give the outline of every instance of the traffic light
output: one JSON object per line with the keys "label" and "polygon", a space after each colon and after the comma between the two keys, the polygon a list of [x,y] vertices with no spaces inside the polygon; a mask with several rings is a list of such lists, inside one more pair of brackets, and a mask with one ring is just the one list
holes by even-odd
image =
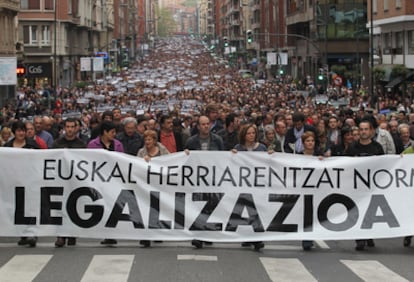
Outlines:
{"label": "traffic light", "polygon": [[324,80],[324,69],[323,68],[319,68],[318,80],[320,81]]}
{"label": "traffic light", "polygon": [[279,69],[279,74],[282,75],[284,74],[284,70],[283,69]]}
{"label": "traffic light", "polygon": [[247,30],[246,33],[246,39],[248,44],[251,44],[253,41],[253,34],[252,30]]}
{"label": "traffic light", "polygon": [[228,39],[227,37],[223,37],[223,41],[224,47],[228,47],[229,46]]}

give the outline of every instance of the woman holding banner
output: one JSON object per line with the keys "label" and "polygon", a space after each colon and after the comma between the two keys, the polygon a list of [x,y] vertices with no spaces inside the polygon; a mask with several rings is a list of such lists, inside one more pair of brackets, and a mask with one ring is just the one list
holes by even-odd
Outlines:
{"label": "woman holding banner", "polygon": [[[153,130],[146,130],[143,135],[144,141],[144,147],[139,150],[137,156],[143,158],[144,158],[144,160],[148,162],[152,159],[151,158],[163,155],[169,154],[169,152],[167,148],[159,142],[157,142],[158,138],[157,137],[157,132]],[[143,247],[150,247],[151,245],[151,241],[147,240],[141,240],[140,243]]]}
{"label": "woman holding banner", "polygon": [[[263,144],[258,142],[258,130],[255,124],[250,123],[243,126],[240,131],[239,136],[239,142],[241,143],[235,145],[234,149],[232,149],[233,154],[239,151],[264,151],[264,152],[268,151],[267,147]],[[255,251],[260,251],[265,245],[261,240],[256,242],[246,242],[242,243],[242,247],[248,247],[253,246]],[[269,152],[273,152],[272,148]]]}
{"label": "woman holding banner", "polygon": [[[311,156],[317,156],[321,159],[323,158],[322,156],[323,154],[319,152],[318,148],[316,148],[315,143],[316,145],[315,138],[316,138],[314,132],[310,131],[305,131],[301,137],[302,142],[304,150],[300,153],[298,154],[301,154]],[[313,245],[313,241],[305,240],[303,241],[302,242],[302,246],[303,250],[307,251],[311,250],[311,249]]]}
{"label": "woman holding banner", "polygon": [[[32,139],[26,137],[26,127],[23,121],[18,120],[13,123],[11,128],[13,135],[14,133],[14,138],[13,138],[4,144],[4,147],[22,148],[29,149],[40,149],[36,142]],[[18,246],[23,246],[27,245],[31,247],[35,247],[38,239],[34,236],[31,237],[22,237],[18,242]]]}
{"label": "woman holding banner", "polygon": [[[123,154],[124,150],[122,143],[119,140],[115,139],[117,125],[112,122],[113,121],[103,120],[99,128],[100,132],[98,136],[90,141],[87,146],[87,148],[92,149],[103,149],[111,151],[122,152]],[[103,245],[114,245],[118,242],[114,239],[105,239],[100,243]]]}

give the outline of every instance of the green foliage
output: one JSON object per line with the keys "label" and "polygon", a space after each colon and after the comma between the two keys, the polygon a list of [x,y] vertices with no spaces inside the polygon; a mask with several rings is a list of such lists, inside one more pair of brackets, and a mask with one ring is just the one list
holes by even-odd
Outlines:
{"label": "green foliage", "polygon": [[384,79],[386,72],[384,68],[380,67],[375,67],[373,71],[373,73],[375,81],[380,81]]}
{"label": "green foliage", "polygon": [[190,7],[196,7],[197,5],[197,0],[185,0],[182,4],[183,6]]}
{"label": "green foliage", "polygon": [[347,72],[346,66],[342,65],[332,65],[331,67],[331,71],[343,77],[345,77],[345,76],[346,70]]}
{"label": "green foliage", "polygon": [[171,10],[165,8],[161,8],[159,11],[160,19],[158,22],[158,34],[160,37],[164,37],[171,36],[174,32],[176,30],[176,26],[177,24],[174,19]]}
{"label": "green foliage", "polygon": [[391,77],[393,78],[401,76],[401,77],[405,77],[407,75],[408,71],[408,69],[403,65],[397,65],[392,69],[391,73]]}
{"label": "green foliage", "polygon": [[78,88],[83,89],[87,86],[87,82],[83,81],[78,81],[74,83],[74,86]]}

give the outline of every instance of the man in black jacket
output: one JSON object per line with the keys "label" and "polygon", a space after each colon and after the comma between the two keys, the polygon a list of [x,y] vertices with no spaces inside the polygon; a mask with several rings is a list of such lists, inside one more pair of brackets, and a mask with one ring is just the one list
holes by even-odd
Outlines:
{"label": "man in black jacket", "polygon": [[312,125],[305,124],[305,115],[300,112],[296,112],[292,115],[293,127],[289,129],[286,133],[284,147],[284,152],[289,153],[301,153],[303,150],[303,145],[301,140],[301,136],[307,131],[310,131],[314,133],[316,137],[315,143],[315,147],[319,149],[319,140],[317,137],[318,135],[315,127],[311,126]]}

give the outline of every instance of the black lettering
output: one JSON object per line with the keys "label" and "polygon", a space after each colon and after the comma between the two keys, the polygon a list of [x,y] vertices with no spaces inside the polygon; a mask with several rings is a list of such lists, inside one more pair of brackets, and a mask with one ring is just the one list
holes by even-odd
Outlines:
{"label": "black lettering", "polygon": [[[193,168],[190,166],[182,166],[182,181],[181,185],[183,186],[187,184],[185,184],[185,178],[188,182],[189,186],[194,186],[194,184],[192,180],[191,181],[191,177],[193,174]],[[188,170],[188,174],[186,173]]]}
{"label": "black lettering", "polygon": [[62,164],[63,162],[60,158],[58,161],[58,175],[60,179],[67,180],[71,179],[73,175],[74,160],[71,160],[70,163],[68,171],[69,171],[69,175],[64,177],[62,172],[65,170],[62,168]]}
{"label": "black lettering", "polygon": [[308,182],[315,169],[313,168],[303,168],[303,171],[309,171],[309,172],[306,177],[302,186],[302,188],[315,188],[315,185],[308,185]]}
{"label": "black lettering", "polygon": [[[226,231],[236,231],[239,225],[249,225],[253,227],[254,232],[264,232],[264,228],[256,208],[252,195],[248,193],[241,193],[238,198],[236,202],[228,222],[226,227]],[[242,217],[242,214],[245,208],[249,217]]]}
{"label": "black lettering", "polygon": [[290,167],[289,170],[293,171],[293,177],[292,175],[293,183],[293,188],[296,188],[297,186],[296,181],[297,175],[297,171],[301,170],[301,168],[299,167]]}
{"label": "black lettering", "polygon": [[[374,173],[373,176],[374,185],[378,188],[383,189],[389,188],[393,181],[393,177],[391,173],[388,171],[384,169],[380,169]],[[378,182],[377,179],[384,180],[384,182],[386,178],[389,180],[387,184],[381,186],[381,183]],[[381,175],[377,176],[379,173],[383,173]]]}
{"label": "black lettering", "polygon": [[227,165],[219,181],[218,186],[221,186],[224,181],[229,182],[234,186],[236,186],[236,182],[233,177],[229,168]]}
{"label": "black lettering", "polygon": [[106,182],[110,182],[112,178],[119,178],[121,179],[124,184],[125,182],[125,180],[121,170],[119,166],[118,162],[116,162]]}
{"label": "black lettering", "polygon": [[103,176],[99,171],[101,169],[108,163],[106,162],[101,163],[97,168],[97,162],[94,161],[92,166],[91,179],[93,181],[95,181],[95,175],[97,175],[103,183],[105,180]]}
{"label": "black lettering", "polygon": [[208,176],[208,172],[209,172],[208,168],[204,166],[197,166],[197,186],[200,186],[200,178],[207,187],[210,186],[206,179],[206,176]]}
{"label": "black lettering", "polygon": [[304,195],[304,199],[303,218],[303,228],[304,232],[309,232],[313,231],[313,215],[314,211],[313,202],[313,195]]}
{"label": "black lettering", "polygon": [[[135,194],[133,190],[121,190],[115,203],[111,213],[105,225],[105,227],[115,228],[119,221],[132,221],[134,228],[144,228],[142,217],[140,212]],[[127,204],[130,214],[124,214],[123,211]]]}
{"label": "black lettering", "polygon": [[160,220],[160,192],[151,191],[150,194],[150,204],[149,223],[148,228],[153,229],[171,229],[171,221]]}
{"label": "black lettering", "polygon": [[188,230],[194,230],[217,231],[222,231],[222,223],[214,222],[209,223],[207,222],[210,216],[213,212],[221,200],[225,193],[193,193],[192,198],[193,201],[205,201],[206,203],[198,216]]}
{"label": "black lettering", "polygon": [[86,168],[83,167],[83,165],[87,165],[89,164],[88,161],[82,160],[81,161],[77,163],[77,168],[82,172],[84,176],[82,177],[78,174],[76,175],[76,179],[81,181],[86,180],[89,176],[89,174]]}
{"label": "black lettering", "polygon": [[170,185],[176,186],[179,184],[176,182],[172,182],[171,177],[177,177],[178,175],[178,173],[177,172],[173,173],[172,172],[173,169],[177,169],[179,167],[177,166],[172,166],[167,168],[167,183],[165,184]]}
{"label": "black lettering", "polygon": [[180,229],[178,230],[184,229],[185,221],[185,193],[176,192],[175,195],[175,212],[174,229]]}
{"label": "black lettering", "polygon": [[283,223],[294,207],[300,196],[296,194],[269,194],[269,202],[281,202],[282,206],[276,214],[268,226],[267,231],[282,232],[298,232],[298,224],[285,224]]}
{"label": "black lettering", "polygon": [[132,178],[132,172],[133,168],[132,163],[129,163],[128,168],[128,183],[135,184],[137,183],[135,179],[134,181]]}
{"label": "black lettering", "polygon": [[[331,194],[322,200],[318,208],[318,219],[321,225],[327,229],[331,231],[336,231],[338,232],[347,230],[353,227],[357,222],[359,215],[358,208],[355,203],[352,199],[344,195],[338,194]],[[331,222],[328,218],[328,212],[331,207],[336,204],[341,204],[346,207],[347,212],[347,216],[344,221],[339,223],[335,223]]]}
{"label": "black lettering", "polygon": [[365,180],[363,177],[355,168],[354,170],[354,189],[356,189],[360,188],[357,182],[357,178],[363,182],[368,189],[371,189],[370,180],[370,174],[371,170],[369,168],[367,171],[367,177]]}
{"label": "black lettering", "polygon": [[94,226],[98,224],[101,220],[103,216],[104,210],[103,206],[99,205],[85,205],[84,208],[85,213],[89,213],[92,215],[87,219],[83,219],[80,217],[76,208],[77,206],[77,202],[80,198],[84,196],[89,197],[92,201],[96,201],[102,199],[102,195],[96,189],[89,187],[79,187],[70,193],[66,205],[66,209],[69,217],[75,225],[84,228],[89,228]]}
{"label": "black lettering", "polygon": [[163,183],[163,179],[162,174],[163,168],[161,165],[160,170],[159,172],[153,172],[151,169],[151,165],[149,165],[147,171],[147,184],[151,184],[150,178],[152,174],[153,175],[158,176],[159,180],[159,183],[157,184],[162,185]]}
{"label": "black lettering", "polygon": [[36,217],[26,217],[25,214],[25,187],[15,187],[15,207],[14,224],[19,225],[36,225]]}
{"label": "black lettering", "polygon": [[62,217],[51,217],[51,210],[57,210],[62,211],[62,201],[52,201],[50,196],[54,195],[63,196],[63,187],[41,187],[41,201],[40,208],[41,206],[40,220],[40,224],[47,225],[62,225]]}
{"label": "black lettering", "polygon": [[255,167],[255,175],[254,182],[256,187],[265,187],[265,184],[260,184],[259,181],[260,178],[264,178],[265,176],[264,174],[260,174],[259,172],[260,170],[264,170],[267,168],[263,167]]}
{"label": "black lettering", "polygon": [[57,161],[53,159],[45,159],[44,162],[43,179],[46,180],[55,180],[55,177],[51,176],[48,176],[47,173],[48,170],[53,171],[55,170],[55,167],[53,166],[48,166],[49,163],[54,163]]}
{"label": "black lettering", "polygon": [[239,187],[242,187],[243,185],[243,180],[244,182],[246,187],[252,187],[252,185],[248,179],[251,174],[251,171],[249,167],[245,167],[241,166],[239,169],[239,176],[240,174],[239,181]]}
{"label": "black lettering", "polygon": [[[372,195],[371,200],[368,207],[363,220],[361,227],[361,229],[371,229],[374,223],[387,223],[390,228],[395,228],[400,226],[398,221],[391,209],[384,195]],[[377,215],[377,210],[381,211],[382,215]]]}

